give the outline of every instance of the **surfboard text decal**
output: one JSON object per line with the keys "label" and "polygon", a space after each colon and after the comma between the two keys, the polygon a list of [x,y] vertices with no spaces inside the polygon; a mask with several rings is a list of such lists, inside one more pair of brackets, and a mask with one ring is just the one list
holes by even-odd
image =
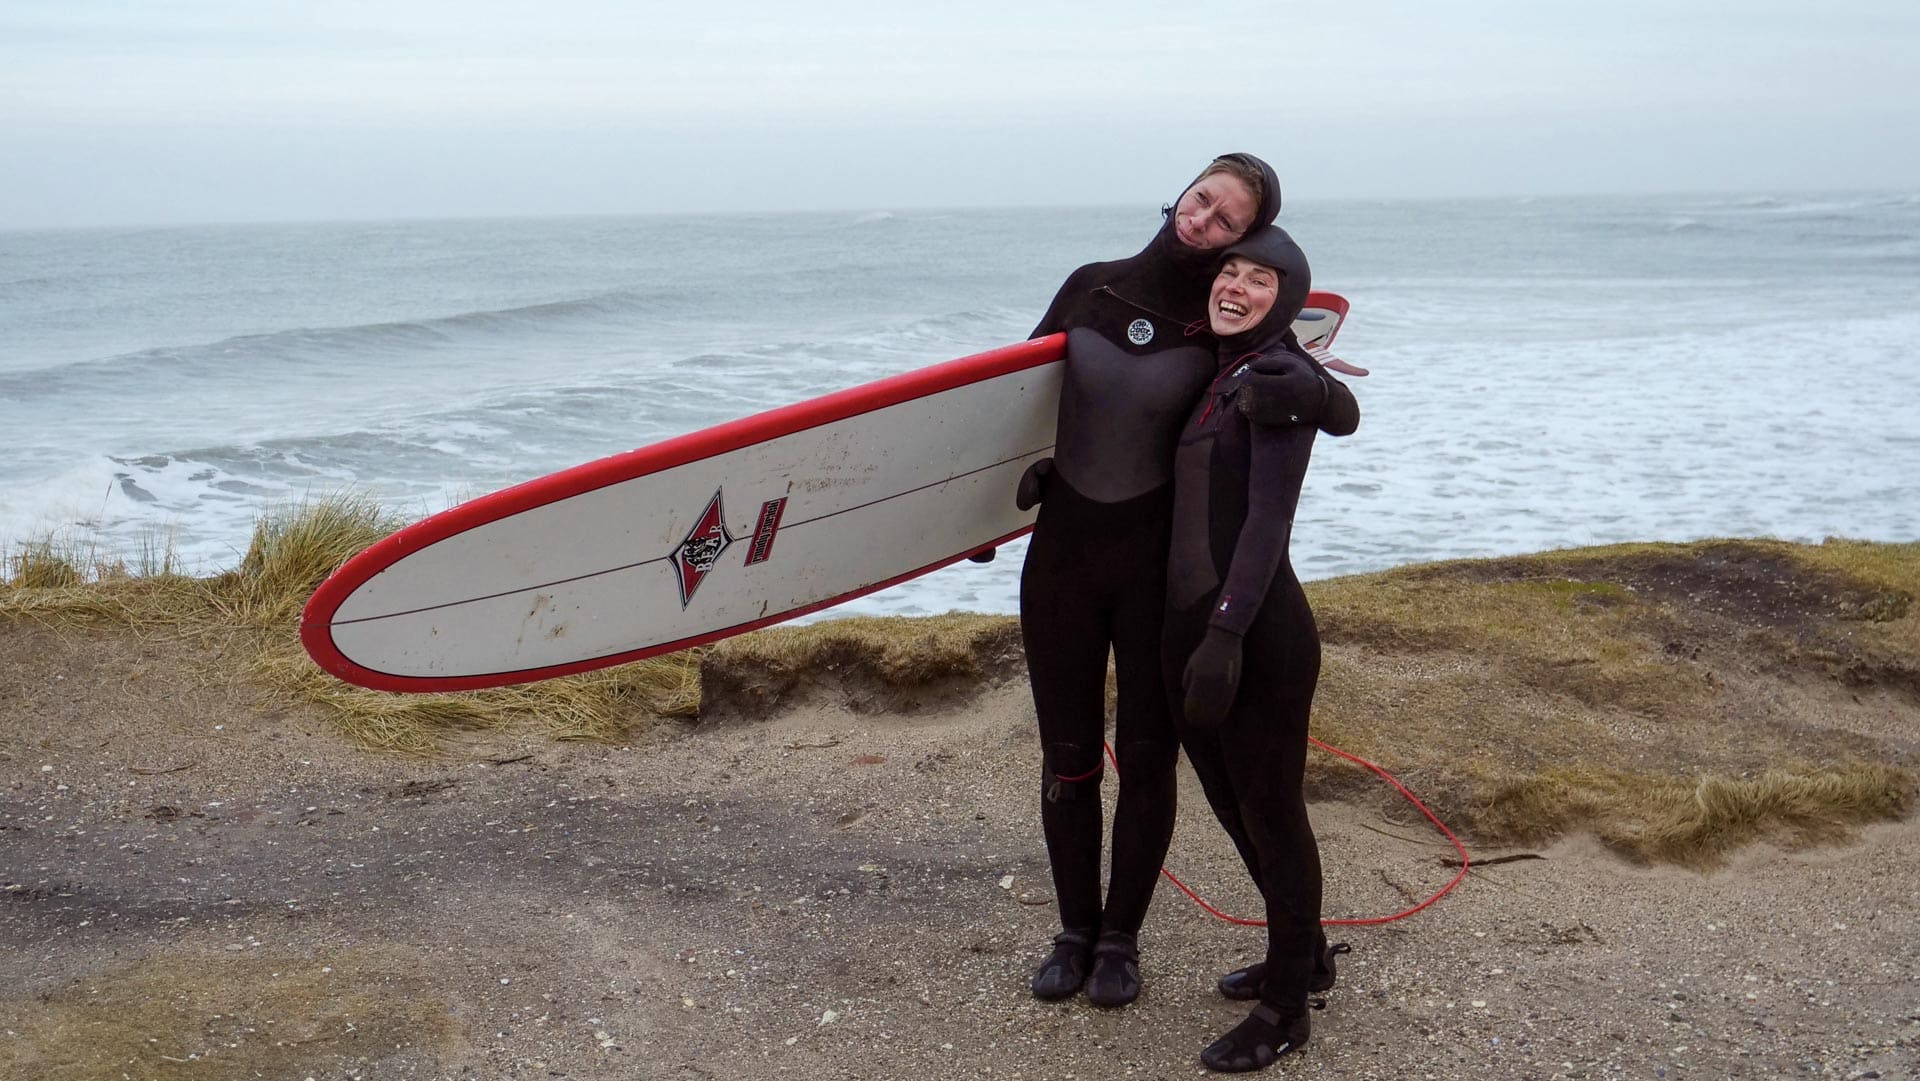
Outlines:
{"label": "surfboard text decal", "polygon": [[787,501],[786,496],[763,503],[753,537],[744,564],[751,565],[764,562],[769,558],[775,535]]}

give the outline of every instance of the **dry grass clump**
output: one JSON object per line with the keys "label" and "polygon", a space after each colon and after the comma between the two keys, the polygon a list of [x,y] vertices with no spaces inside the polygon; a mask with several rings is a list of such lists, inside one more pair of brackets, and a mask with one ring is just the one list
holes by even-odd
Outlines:
{"label": "dry grass clump", "polygon": [[313,664],[298,641],[298,618],[307,600],[324,579],[353,555],[403,525],[368,499],[344,497],[306,504],[262,521],[238,569],[215,582],[216,604],[225,615],[258,631],[249,669],[263,685],[288,698],[327,706],[342,731],[367,746],[413,753],[432,753],[447,734],[523,724],[540,725],[556,738],[615,740],[660,717],[691,716],[698,708],[698,659],[684,654],[628,664],[612,669],[485,691],[401,695],[346,685]]}
{"label": "dry grass clump", "polygon": [[70,533],[51,533],[22,543],[12,552],[0,545],[0,595],[13,588],[25,590],[65,589],[92,583],[139,578],[178,577],[182,568],[166,537],[149,533],[139,539],[139,550],[131,567],[126,559],[107,551],[100,541]]}
{"label": "dry grass clump", "polygon": [[0,1062],[12,1064],[8,1076],[39,1081],[92,1081],[105,1078],[210,1081],[307,1076],[316,1062],[336,1058],[344,1066],[388,1053],[395,1045],[444,1045],[460,1034],[449,1006],[421,974],[417,957],[390,950],[334,949],[305,956],[259,950],[245,954],[151,956],[44,994],[0,1001],[0,1027],[7,1035]]}
{"label": "dry grass clump", "polygon": [[1731,851],[1755,840],[1774,839],[1792,846],[1847,840],[1860,823],[1902,817],[1912,806],[1916,785],[1912,773],[1880,763],[1772,769],[1753,777],[1703,776],[1658,776],[1590,768],[1558,768],[1494,787],[1484,794],[1463,820],[1475,833],[1521,844],[1539,844],[1576,831],[1591,832],[1609,847],[1640,862],[1665,862],[1704,869],[1720,865]]}
{"label": "dry grass clump", "polygon": [[272,699],[321,705],[344,733],[366,746],[409,753],[432,753],[452,734],[524,724],[540,726],[557,738],[614,740],[662,717],[692,716],[698,709],[698,654],[683,654],[532,684],[484,691],[400,696],[348,685],[321,671],[307,656],[298,639],[298,617],[312,591],[349,557],[405,524],[365,497],[345,495],[307,501],[269,514],[257,526],[248,550],[236,570],[202,580],[169,573],[146,576],[111,574],[73,577],[44,575],[0,589],[0,618],[28,618],[52,625],[97,624],[124,626],[141,633],[178,633],[201,639],[219,664],[239,664]]}
{"label": "dry grass clump", "polygon": [[325,578],[355,554],[406,524],[368,497],[344,494],[303,502],[264,517],[255,528],[249,547],[237,569],[214,580],[215,601],[224,614],[254,627],[297,627],[298,617],[309,596]]}
{"label": "dry grass clump", "polygon": [[131,569],[123,559],[107,557],[98,544],[42,537],[5,556],[5,577],[0,579],[0,618],[34,618],[52,624],[106,622],[142,629],[206,622],[207,582],[178,573],[178,562],[169,549],[146,540],[137,565]]}
{"label": "dry grass clump", "polygon": [[6,585],[22,589],[63,589],[82,584],[86,579],[79,562],[71,553],[61,550],[50,538],[28,543],[5,558]]}

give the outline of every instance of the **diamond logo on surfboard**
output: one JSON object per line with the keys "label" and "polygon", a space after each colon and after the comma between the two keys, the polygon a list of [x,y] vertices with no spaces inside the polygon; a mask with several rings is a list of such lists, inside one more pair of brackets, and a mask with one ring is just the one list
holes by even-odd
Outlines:
{"label": "diamond logo on surfboard", "polygon": [[698,522],[672,554],[684,610],[705,577],[712,569],[720,556],[735,539],[727,529],[724,519],[721,490],[717,489]]}

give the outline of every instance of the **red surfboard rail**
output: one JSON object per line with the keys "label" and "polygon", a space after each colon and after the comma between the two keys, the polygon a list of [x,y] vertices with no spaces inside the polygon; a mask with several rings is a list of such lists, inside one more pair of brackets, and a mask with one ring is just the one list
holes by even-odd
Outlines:
{"label": "red surfboard rail", "polygon": [[[333,642],[329,627],[337,610],[355,590],[408,555],[479,526],[621,482],[997,376],[1057,362],[1064,357],[1065,334],[1058,334],[923,368],[736,420],[577,466],[471,500],[404,527],[352,557],[320,585],[303,609],[300,631],[302,643],[319,666],[346,681],[375,689],[412,692],[464,690],[507,685],[597,669],[695,646],[799,616],[891,586],[965,558],[970,552],[767,619],[610,656],[534,669],[458,677],[401,676],[364,667],[343,655]],[[993,542],[1005,543],[1027,532],[1023,529]]]}

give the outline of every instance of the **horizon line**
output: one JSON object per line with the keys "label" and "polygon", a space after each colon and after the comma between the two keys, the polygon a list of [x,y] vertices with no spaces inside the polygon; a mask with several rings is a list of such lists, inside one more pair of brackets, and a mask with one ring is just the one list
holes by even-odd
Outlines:
{"label": "horizon line", "polygon": [[[1134,203],[1104,202],[1097,203],[977,204],[908,204],[778,208],[739,210],[503,212],[408,216],[329,216],[274,218],[189,219],[173,221],[115,221],[79,224],[23,224],[0,221],[0,234],[289,226],[433,224],[706,217],[752,218],[781,216],[906,214],[997,211],[1098,210],[1134,208]],[[1740,198],[1837,195],[1892,195],[1920,198],[1920,188],[1870,186],[1758,189],[1675,188],[1651,191],[1521,192],[1465,194],[1348,196],[1309,200],[1314,205],[1363,205],[1480,202],[1525,202],[1625,198],[1649,199],[1712,196]]]}

